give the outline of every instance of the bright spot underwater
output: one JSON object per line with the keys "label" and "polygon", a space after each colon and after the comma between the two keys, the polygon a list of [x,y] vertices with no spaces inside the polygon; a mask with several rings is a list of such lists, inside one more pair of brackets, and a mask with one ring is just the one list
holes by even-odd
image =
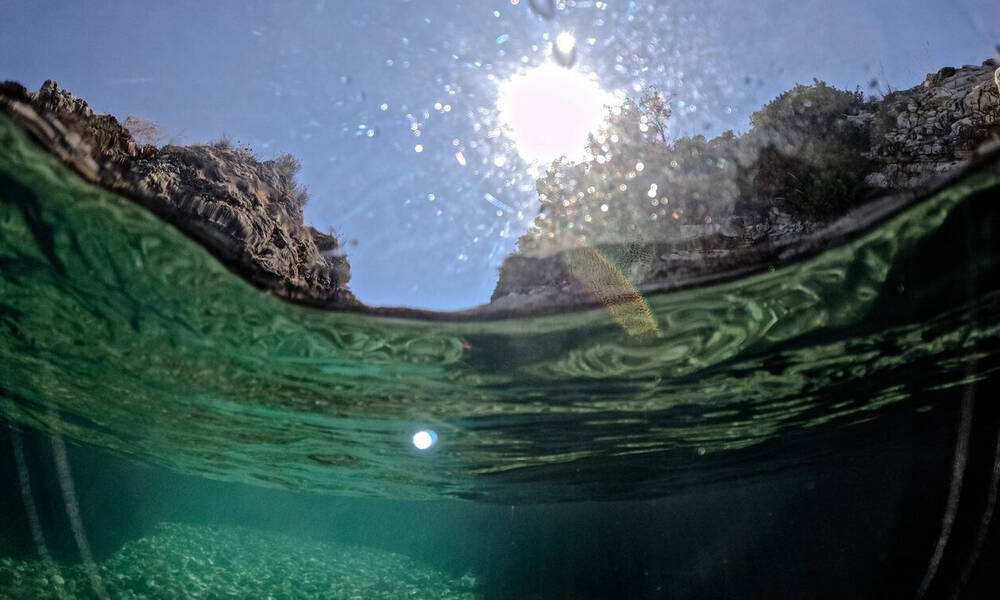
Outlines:
{"label": "bright spot underwater", "polygon": [[413,434],[412,439],[412,443],[415,448],[422,451],[430,448],[436,444],[438,438],[436,433],[432,430],[422,430]]}
{"label": "bright spot underwater", "polygon": [[607,107],[620,104],[615,95],[602,89],[594,75],[562,67],[556,64],[546,63],[504,81],[499,85],[497,106],[500,120],[521,157],[527,162],[545,164],[564,156],[572,160],[581,160],[585,157],[587,135],[598,130],[605,118]]}

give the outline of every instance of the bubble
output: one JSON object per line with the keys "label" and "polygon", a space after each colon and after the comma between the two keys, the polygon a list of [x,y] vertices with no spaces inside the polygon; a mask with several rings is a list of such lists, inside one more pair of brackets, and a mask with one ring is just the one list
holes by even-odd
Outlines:
{"label": "bubble", "polygon": [[421,144],[416,144],[414,147],[414,151],[418,153],[421,153],[424,149],[423,145]]}

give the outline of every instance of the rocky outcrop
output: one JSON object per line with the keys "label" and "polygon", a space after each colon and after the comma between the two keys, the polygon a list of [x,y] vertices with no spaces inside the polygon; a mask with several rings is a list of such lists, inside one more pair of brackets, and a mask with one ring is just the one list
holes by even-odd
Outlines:
{"label": "rocky outcrop", "polygon": [[[800,86],[774,101],[780,106],[766,113],[745,136],[721,136],[713,141],[687,139],[688,154],[702,164],[713,155],[720,167],[682,176],[664,173],[665,195],[718,199],[729,198],[738,209],[675,227],[667,242],[579,243],[570,235],[564,249],[542,253],[516,253],[505,260],[490,305],[447,316],[424,311],[361,306],[347,287],[351,270],[337,239],[303,224],[303,194],[294,183],[295,159],[260,161],[249,151],[224,144],[157,147],[139,143],[115,117],[95,113],[86,103],[49,80],[35,93],[11,82],[0,84],[0,112],[10,117],[50,151],[90,181],[134,199],[197,240],[233,270],[260,287],[288,299],[316,306],[360,309],[378,314],[433,318],[464,318],[540,312],[571,304],[594,304],[595,291],[571,265],[608,263],[636,288],[661,290],[743,272],[820,243],[832,243],[848,225],[793,217],[779,209],[786,180],[805,181],[841,169],[839,184],[858,183],[852,195],[868,198],[928,188],[934,180],[966,164],[985,141],[998,138],[1000,127],[1000,69],[992,58],[979,66],[940,69],[915,88],[893,92],[878,100],[852,102],[847,108],[825,106],[835,122],[822,125],[831,133],[862,144],[834,147],[837,142],[814,130],[813,98],[836,97],[826,85]],[[861,210],[845,218],[856,223],[888,210],[854,205]],[[847,171],[842,160],[845,151],[862,157]]]}
{"label": "rocky outcrop", "polygon": [[871,153],[880,168],[868,176],[867,182],[878,187],[894,189],[914,188],[936,176],[954,169],[968,159],[978,145],[996,133],[1000,125],[1000,91],[996,80],[1000,70],[996,61],[991,58],[979,66],[947,67],[928,75],[922,84],[907,90],[890,93],[877,103],[874,110],[860,118],[869,122],[874,134]]}
{"label": "rocky outcrop", "polygon": [[46,81],[38,92],[30,92],[12,81],[0,85],[0,112],[9,116],[43,145],[88,180],[136,200],[195,239],[229,267],[258,286],[289,299],[320,306],[352,307],[360,305],[347,286],[351,270],[335,238],[304,225],[302,209],[305,194],[294,185],[295,159],[288,158],[260,162],[249,150],[233,148],[226,144],[157,147],[137,144],[130,133],[111,115],[95,113],[85,101],[60,88],[55,82]]}
{"label": "rocky outcrop", "polygon": [[[665,156],[681,147],[694,145],[702,159],[728,163],[729,167],[683,179],[673,168],[660,177],[663,196],[684,197],[693,185],[701,195],[717,203],[736,195],[736,210],[688,227],[704,228],[703,235],[685,236],[683,226],[671,228],[663,237],[672,241],[631,241],[615,244],[588,243],[574,235],[555,235],[554,251],[522,251],[536,244],[518,242],[523,250],[505,259],[490,303],[493,308],[543,307],[547,305],[592,304],[595,290],[572,269],[580,254],[598,253],[640,290],[659,290],[706,281],[721,274],[733,275],[795,255],[819,244],[835,243],[843,231],[860,229],[866,220],[875,219],[969,162],[989,140],[1000,140],[1000,68],[993,58],[980,65],[940,69],[918,86],[866,102],[859,94],[833,93],[821,82],[791,90],[754,115],[754,127],[742,136],[721,136],[715,140],[678,140],[674,149],[660,150]],[[819,202],[843,198],[842,189],[857,199],[827,211],[825,219],[792,216],[780,208],[796,201]],[[845,106],[815,106],[825,98],[845,102]],[[816,114],[829,115],[833,122],[823,124]],[[827,188],[828,199],[811,192]],[[637,212],[648,230],[648,214]],[[646,160],[644,176],[650,172],[652,161]],[[623,229],[616,234],[627,239],[631,236]],[[790,199],[789,190],[802,198]],[[894,195],[895,199],[875,200]]]}

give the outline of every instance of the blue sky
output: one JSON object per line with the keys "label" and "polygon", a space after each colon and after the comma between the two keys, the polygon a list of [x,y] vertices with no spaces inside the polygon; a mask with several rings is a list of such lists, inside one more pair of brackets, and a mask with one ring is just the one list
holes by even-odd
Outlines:
{"label": "blue sky", "polygon": [[497,133],[497,85],[516,73],[549,61],[549,41],[564,30],[578,38],[577,70],[593,74],[604,89],[632,95],[652,84],[675,98],[672,134],[715,134],[725,129],[746,130],[750,113],[791,85],[818,77],[840,87],[870,91],[916,86],[926,73],[947,65],[976,64],[995,54],[1000,37],[1000,2],[981,0],[788,1],[676,0],[668,2],[568,1],[548,20],[532,11],[529,0],[406,1],[218,2],[61,2],[0,0],[0,78],[17,80],[35,89],[48,77],[88,100],[95,109],[122,117],[133,113],[160,122],[173,143],[208,141],[226,135],[253,148],[264,158],[290,151],[302,160],[301,180],[311,193],[305,219],[320,229],[334,228],[346,242],[354,273],[352,288],[367,303],[459,309],[486,301],[495,283],[497,267],[536,213],[534,182],[513,141]]}

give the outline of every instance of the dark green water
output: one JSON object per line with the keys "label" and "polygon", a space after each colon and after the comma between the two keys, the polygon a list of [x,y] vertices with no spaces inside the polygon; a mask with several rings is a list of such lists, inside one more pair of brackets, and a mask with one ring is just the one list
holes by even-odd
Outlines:
{"label": "dark green water", "polygon": [[[1000,362],[1000,237],[996,236],[1000,165],[985,166],[876,226],[806,259],[728,282],[646,297],[656,335],[631,336],[603,309],[531,318],[475,322],[419,321],[327,312],[296,306],[261,293],[222,267],[207,252],[141,208],[83,182],[0,120],[0,416],[5,420],[1,555],[0,597],[428,597],[902,597],[982,590],[982,556],[996,558],[992,514],[996,493],[996,384]],[[413,449],[409,437],[420,429],[435,429],[440,442],[426,454]]]}

